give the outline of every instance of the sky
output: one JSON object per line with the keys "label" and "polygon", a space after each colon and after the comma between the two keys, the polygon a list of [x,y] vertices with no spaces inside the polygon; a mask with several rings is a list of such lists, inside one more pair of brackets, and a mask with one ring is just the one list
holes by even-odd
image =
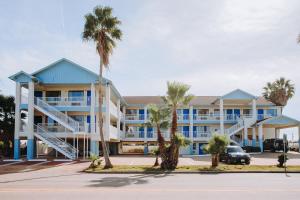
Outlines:
{"label": "sky", "polygon": [[112,6],[114,15],[122,21],[123,39],[118,43],[111,60],[110,69],[105,72],[105,76],[113,81],[116,87],[122,95],[164,95],[166,90],[166,82],[176,80],[191,85],[191,92],[195,95],[223,95],[237,88],[244,90],[257,96],[261,95],[263,86],[268,82],[276,79],[282,76],[293,81],[296,88],[296,94],[284,110],[284,114],[300,120],[300,111],[299,107],[300,95],[298,91],[300,84],[300,46],[297,42],[297,37],[300,32],[300,1],[296,0],[222,0],[191,0],[187,1],[177,0],[128,0],[124,1],[68,0],[35,1],[31,0],[8,1],[0,1],[0,89],[3,94],[14,95],[15,84],[7,77],[21,70],[31,73],[63,57],[67,58],[95,72],[98,72],[99,58],[92,42],[83,42],[81,38],[84,24],[84,15],[92,11],[96,5]]}

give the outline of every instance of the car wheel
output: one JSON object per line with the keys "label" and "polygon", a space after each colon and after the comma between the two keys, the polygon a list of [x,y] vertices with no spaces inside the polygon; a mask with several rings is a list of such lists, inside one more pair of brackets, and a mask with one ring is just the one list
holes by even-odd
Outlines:
{"label": "car wheel", "polygon": [[247,165],[250,165],[250,160],[248,160],[244,163]]}

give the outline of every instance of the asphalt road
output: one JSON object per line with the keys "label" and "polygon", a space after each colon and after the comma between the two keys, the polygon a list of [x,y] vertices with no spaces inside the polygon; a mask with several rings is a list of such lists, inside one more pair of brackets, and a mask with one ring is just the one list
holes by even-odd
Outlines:
{"label": "asphalt road", "polygon": [[175,174],[153,175],[115,174],[107,175],[78,173],[70,165],[56,168],[39,170],[39,171],[0,175],[0,199],[5,200],[20,199],[25,200],[44,199],[103,199],[107,200],[112,199],[130,200],[137,199],[147,200],[170,199],[174,200],[178,199],[182,200],[187,199],[232,199],[241,199],[245,200],[250,199],[267,199],[278,200],[286,199],[291,200],[300,198],[300,174],[290,174],[289,178],[282,174]]}

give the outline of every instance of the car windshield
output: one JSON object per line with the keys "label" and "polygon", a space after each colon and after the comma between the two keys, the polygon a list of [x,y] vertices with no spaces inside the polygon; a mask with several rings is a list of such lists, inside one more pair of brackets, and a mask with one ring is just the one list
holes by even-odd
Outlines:
{"label": "car windshield", "polygon": [[227,152],[230,153],[237,153],[244,152],[242,148],[240,147],[227,147]]}

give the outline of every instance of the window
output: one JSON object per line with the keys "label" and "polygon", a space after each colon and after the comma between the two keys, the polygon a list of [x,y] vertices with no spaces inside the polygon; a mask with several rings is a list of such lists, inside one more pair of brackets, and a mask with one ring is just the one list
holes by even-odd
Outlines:
{"label": "window", "polygon": [[277,110],[275,109],[267,109],[269,110],[265,110],[267,111],[267,115],[273,116],[277,116]]}
{"label": "window", "polygon": [[84,91],[69,91],[68,93],[68,97],[69,97],[71,101],[83,101],[84,95]]}

